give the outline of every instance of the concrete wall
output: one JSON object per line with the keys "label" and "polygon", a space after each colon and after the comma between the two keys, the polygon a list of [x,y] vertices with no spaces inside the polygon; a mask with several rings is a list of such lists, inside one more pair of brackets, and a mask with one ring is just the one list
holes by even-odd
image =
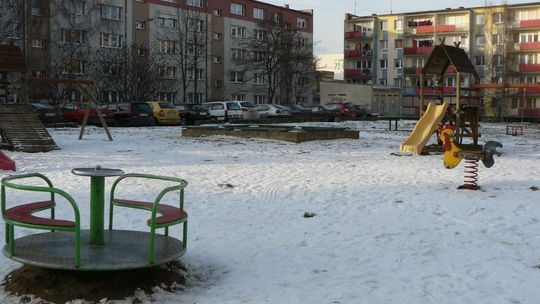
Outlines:
{"label": "concrete wall", "polygon": [[345,102],[346,101],[351,102],[357,104],[362,104],[370,108],[372,103],[373,94],[373,90],[371,85],[350,84],[346,83],[326,82],[321,82],[321,104],[323,104],[335,101]]}

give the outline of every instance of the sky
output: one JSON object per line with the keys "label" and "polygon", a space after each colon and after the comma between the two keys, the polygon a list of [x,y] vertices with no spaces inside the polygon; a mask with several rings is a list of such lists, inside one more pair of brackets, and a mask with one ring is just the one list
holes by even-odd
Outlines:
{"label": "sky", "polygon": [[503,3],[512,4],[534,2],[536,1],[516,0],[447,0],[443,1],[423,0],[374,0],[370,1],[364,0],[262,0],[275,5],[280,5],[289,4],[292,9],[302,10],[307,9],[314,9],[314,40],[316,44],[314,51],[315,55],[322,55],[343,52],[343,22],[345,13],[350,13],[362,16],[374,14],[388,14],[391,10],[395,13],[416,11],[444,9],[448,7],[457,8],[461,6],[468,7],[473,7],[486,5],[495,5]]}

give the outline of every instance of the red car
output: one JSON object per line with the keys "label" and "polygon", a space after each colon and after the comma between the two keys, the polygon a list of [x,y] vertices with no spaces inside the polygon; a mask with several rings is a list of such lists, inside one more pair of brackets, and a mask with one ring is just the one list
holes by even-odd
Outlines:
{"label": "red car", "polygon": [[328,103],[324,105],[334,110],[339,112],[343,115],[352,117],[357,116],[357,111],[352,104],[348,103]]}
{"label": "red car", "polygon": [[[90,103],[79,102],[65,104],[62,108],[62,116],[64,122],[76,122],[74,123],[82,124],[86,109],[90,108],[88,120],[88,124],[96,125],[100,125],[99,117],[98,117],[95,105]],[[110,126],[114,125],[114,120],[113,111],[107,108],[108,105],[98,106],[106,122]]]}

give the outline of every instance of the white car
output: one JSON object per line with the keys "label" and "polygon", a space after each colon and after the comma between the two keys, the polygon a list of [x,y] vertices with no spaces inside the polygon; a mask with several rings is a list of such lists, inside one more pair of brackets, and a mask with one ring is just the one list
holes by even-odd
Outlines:
{"label": "white car", "polygon": [[241,107],[239,103],[235,101],[215,101],[211,102],[208,102],[201,104],[208,109],[210,116],[216,119],[221,121],[225,121],[229,119],[243,119],[243,113]]}
{"label": "white car", "polygon": [[246,120],[255,120],[259,119],[259,114],[254,103],[250,101],[234,101],[236,102],[240,105],[242,112],[242,118]]}
{"label": "white car", "polygon": [[270,117],[283,116],[287,116],[291,115],[286,107],[281,105],[271,104],[261,104],[257,106],[257,113],[258,111],[260,117]]}

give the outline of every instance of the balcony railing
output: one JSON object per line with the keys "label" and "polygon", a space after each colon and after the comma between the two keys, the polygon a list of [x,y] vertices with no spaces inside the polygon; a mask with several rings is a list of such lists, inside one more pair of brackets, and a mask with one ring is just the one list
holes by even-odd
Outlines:
{"label": "balcony railing", "polygon": [[540,42],[528,42],[526,43],[520,43],[519,46],[519,50],[539,50],[540,48]]}
{"label": "balcony railing", "polygon": [[520,89],[513,95],[523,96],[523,94],[527,95],[532,94],[540,94],[540,88],[527,88],[525,89]]}
{"label": "balcony railing", "polygon": [[518,114],[519,116],[536,117],[540,117],[540,109],[536,108],[532,109],[518,109]]}
{"label": "balcony railing", "polygon": [[359,31],[353,31],[351,32],[345,32],[345,39],[354,39],[362,37],[366,35]]}
{"label": "balcony railing", "polygon": [[520,64],[519,67],[519,71],[520,73],[533,72],[540,72],[540,64]]}
{"label": "balcony railing", "polygon": [[344,72],[345,77],[371,76],[371,69],[345,69]]}
{"label": "balcony railing", "polygon": [[405,55],[411,55],[426,54],[430,54],[433,50],[434,47],[432,46],[425,46],[421,47],[407,47],[403,49]]}
{"label": "balcony railing", "polygon": [[344,55],[346,57],[367,57],[372,56],[372,51],[370,50],[362,50],[364,51],[358,50],[345,50]]}
{"label": "balcony railing", "polygon": [[424,26],[418,26],[416,29],[416,34],[424,34],[433,33],[438,32],[436,33],[449,32],[455,32],[456,30],[456,26],[454,25],[437,25],[435,26],[431,25],[428,25]]}
{"label": "balcony railing", "polygon": [[525,28],[540,27],[540,20],[521,20],[520,23],[520,28]]}
{"label": "balcony railing", "polygon": [[[420,95],[420,88],[418,87],[404,87],[403,92],[404,95]],[[440,90],[439,88],[431,87],[425,87],[424,90],[424,95],[438,95],[440,94]],[[454,94],[455,92],[455,88],[453,87],[443,87],[443,92],[448,95],[450,94]]]}

